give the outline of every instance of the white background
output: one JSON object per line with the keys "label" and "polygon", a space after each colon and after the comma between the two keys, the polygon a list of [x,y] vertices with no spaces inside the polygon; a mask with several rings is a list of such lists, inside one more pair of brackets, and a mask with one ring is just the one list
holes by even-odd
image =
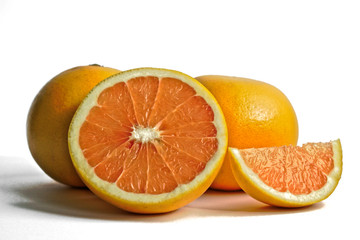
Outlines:
{"label": "white background", "polygon": [[[78,1],[0,0],[0,181],[0,239],[74,239],[81,236],[92,239],[153,238],[181,239],[186,238],[283,239],[287,238],[298,239],[311,238],[332,239],[348,236],[352,239],[359,239],[359,153],[360,116],[359,111],[360,47],[360,8],[357,1],[273,1],[185,1],[105,1]],[[344,162],[343,176],[336,190],[327,200],[308,208],[293,210],[287,210],[269,207],[254,200],[243,193],[225,193],[210,191],[191,204],[173,213],[151,216],[128,214],[98,199],[86,190],[71,189],[54,182],[41,171],[32,158],[27,147],[25,128],[27,112],[34,97],[45,83],[60,72],[73,67],[95,63],[123,70],[140,67],[160,67],[178,70],[193,76],[216,74],[246,77],[268,82],[283,91],[291,101],[297,114],[300,128],[299,144],[307,142],[327,141],[340,138],[343,146]]]}

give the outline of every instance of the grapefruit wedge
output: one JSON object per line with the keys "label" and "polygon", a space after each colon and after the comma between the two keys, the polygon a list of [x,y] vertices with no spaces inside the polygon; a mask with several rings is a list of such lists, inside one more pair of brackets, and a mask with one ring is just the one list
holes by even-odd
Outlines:
{"label": "grapefruit wedge", "polygon": [[255,199],[271,205],[283,207],[300,207],[310,205],[321,201],[327,198],[335,189],[340,179],[342,171],[342,150],[340,140],[330,141],[332,142],[320,143],[309,143],[305,144],[301,147],[293,145],[278,147],[242,149],[228,148],[231,155],[231,164],[234,175],[238,183],[243,190]]}
{"label": "grapefruit wedge", "polygon": [[227,128],[221,109],[212,94],[196,80],[182,73],[171,70],[151,68],[141,68],[122,72],[106,79],[97,85],[82,102],[74,116],[69,129],[69,148],[74,166],[84,183],[99,197],[125,210],[140,213],[161,213],[178,209],[201,195],[210,185],[216,176],[220,168],[227,150]]}

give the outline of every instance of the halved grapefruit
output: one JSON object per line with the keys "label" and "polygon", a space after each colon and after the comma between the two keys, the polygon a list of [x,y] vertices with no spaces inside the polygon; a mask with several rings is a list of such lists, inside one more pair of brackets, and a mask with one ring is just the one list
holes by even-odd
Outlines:
{"label": "halved grapefruit", "polygon": [[332,142],[320,143],[306,143],[302,147],[293,145],[278,147],[242,149],[228,148],[231,155],[231,164],[234,175],[238,183],[243,190],[251,196],[258,200],[271,205],[283,207],[300,207],[310,205],[321,201],[328,197],[335,189],[340,179],[342,171],[342,150],[340,140],[330,141]]}
{"label": "halved grapefruit", "polygon": [[149,68],[140,68],[119,73],[101,82],[92,90],[79,107],[73,118],[69,131],[69,147],[73,163],[79,175],[87,186],[99,197],[125,210],[140,213],[158,213],[171,211],[181,207],[198,197],[210,186],[220,168],[227,150],[227,129],[223,114],[217,102],[210,92],[196,80],[182,73],[172,70]]}

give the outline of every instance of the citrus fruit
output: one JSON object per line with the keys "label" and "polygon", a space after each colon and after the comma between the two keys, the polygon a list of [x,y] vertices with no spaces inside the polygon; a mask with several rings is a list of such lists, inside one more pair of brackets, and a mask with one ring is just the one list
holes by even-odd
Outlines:
{"label": "citrus fruit", "polygon": [[122,72],[104,80],[92,90],[79,107],[73,118],[69,131],[69,149],[75,167],[85,184],[99,197],[125,210],[140,213],[161,213],[178,209],[201,195],[210,185],[220,168],[227,149],[227,130],[225,120],[221,110],[212,94],[196,80],[182,73],[171,70],[152,68],[141,68]]}
{"label": "citrus fruit", "polygon": [[72,186],[84,186],[81,180],[78,176],[72,164],[68,149],[67,136],[69,126],[74,113],[83,99],[94,86],[102,80],[120,71],[115,69],[96,65],[80,66],[65,71],[59,74],[49,81],[39,92],[33,101],[28,114],[27,121],[27,135],[28,145],[31,153],[36,162],[46,174],[58,182]]}
{"label": "citrus fruit", "polygon": [[335,189],[340,179],[342,171],[342,150],[340,140],[330,141],[332,142],[320,143],[309,143],[305,144],[301,147],[291,145],[278,147],[242,149],[228,148],[231,155],[231,165],[236,179],[243,190],[251,196],[258,200],[271,205],[283,207],[300,207],[310,205],[323,200],[329,196]]}
{"label": "citrus fruit", "polygon": [[[292,144],[296,146],[298,138],[298,124],[295,112],[289,100],[280,90],[273,86],[264,82],[245,78],[211,75],[196,77],[213,95],[214,95],[222,109],[226,120],[229,133],[229,147],[240,148],[238,149],[279,146]],[[240,188],[233,175],[230,165],[229,153],[225,158],[224,163],[218,175],[211,186],[213,189],[226,190],[239,190]]]}

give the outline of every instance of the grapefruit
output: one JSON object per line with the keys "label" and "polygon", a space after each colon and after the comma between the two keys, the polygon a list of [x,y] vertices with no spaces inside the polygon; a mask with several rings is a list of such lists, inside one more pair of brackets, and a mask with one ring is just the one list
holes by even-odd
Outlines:
{"label": "grapefruit", "polygon": [[251,196],[258,200],[271,205],[283,207],[300,207],[310,205],[321,201],[327,198],[335,189],[340,179],[342,171],[342,150],[340,140],[330,141],[332,142],[320,143],[309,143],[305,144],[301,147],[291,145],[278,147],[241,149],[229,148],[231,159],[231,164],[235,178],[243,190]]}
{"label": "grapefruit", "polygon": [[[216,98],[223,111],[227,123],[229,134],[229,147],[237,148],[241,149],[246,148],[252,148],[269,147],[287,145],[291,144],[296,145],[298,138],[298,124],[295,112],[288,98],[277,88],[267,83],[246,78],[211,75],[196,77]],[[226,190],[239,190],[240,188],[233,175],[230,164],[230,157],[228,153],[225,158],[224,163],[218,175],[211,186],[213,189]]]}
{"label": "grapefruit", "polygon": [[73,166],[69,153],[67,139],[68,129],[73,115],[83,99],[95,85],[104,79],[120,71],[115,69],[96,65],[74,67],[59,74],[49,81],[39,92],[33,101],[28,114],[27,121],[27,135],[28,145],[31,153],[36,162],[46,174],[58,182],[72,186],[84,186],[81,180],[78,176]]}
{"label": "grapefruit", "polygon": [[223,114],[217,102],[211,93],[196,80],[180,72],[165,69],[147,68],[141,68],[122,72],[106,79],[96,86],[82,102],[75,114],[69,129],[69,147],[74,166],[85,184],[99,197],[125,210],[140,213],[161,213],[178,209],[201,195],[211,184],[220,168],[227,150],[227,129]]}

